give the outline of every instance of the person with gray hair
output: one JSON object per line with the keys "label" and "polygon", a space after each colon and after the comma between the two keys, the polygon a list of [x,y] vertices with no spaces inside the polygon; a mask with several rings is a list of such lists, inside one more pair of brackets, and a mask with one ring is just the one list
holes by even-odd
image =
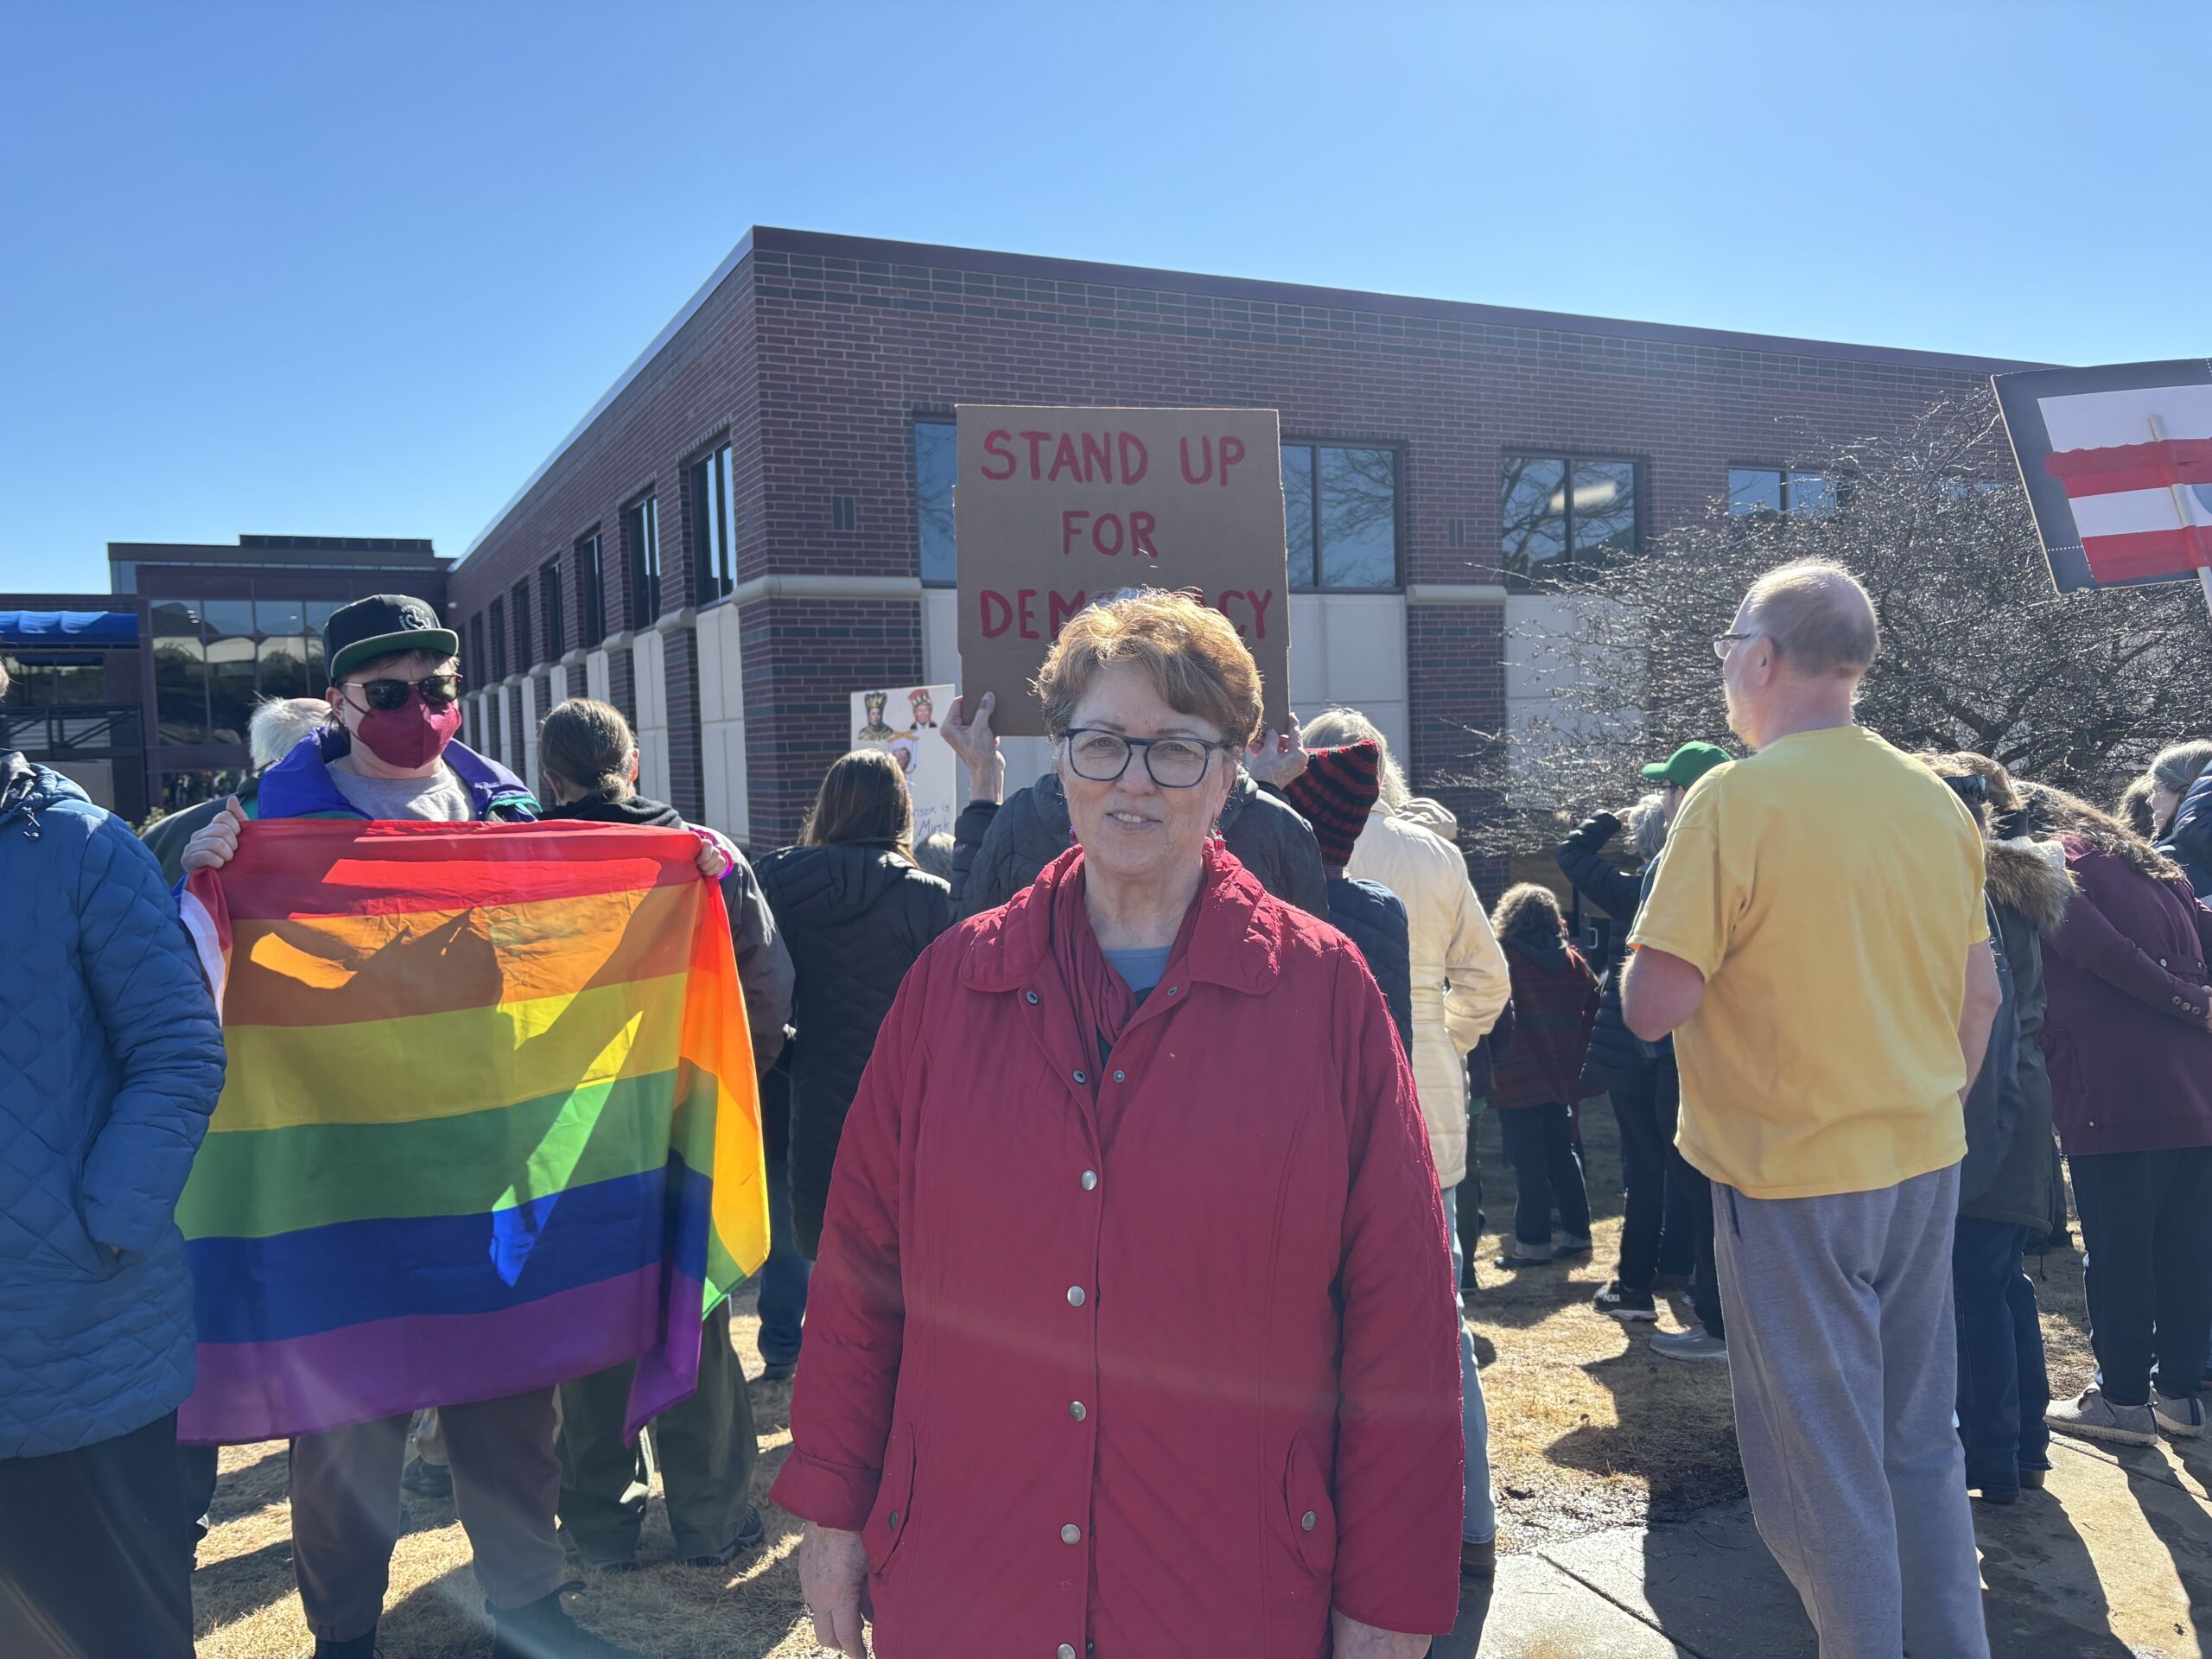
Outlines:
{"label": "person with gray hair", "polygon": [[1675,1033],[1681,1091],[1679,1148],[1713,1182],[1719,1284],[1726,1310],[1738,1440],[1756,1523],[1802,1598],[1827,1659],[1894,1659],[1900,1652],[1980,1659],[1989,1655],[1961,1446],[1954,1427],[1958,1357],[1950,1267],[1966,1141],[1963,1099],[1990,1044],[2001,994],[1983,896],[1984,844],[1973,817],[1933,771],[1854,721],[1855,695],[1879,647],[1876,615],[1865,589],[1840,565],[1807,561],[1772,570],[1756,582],[1715,645],[1731,725],[1751,754],[1705,772],[1684,798],[1633,931],[1622,997],[1625,1023],[1646,1042]]}
{"label": "person with gray hair", "polygon": [[[329,708],[321,698],[299,698],[261,700],[249,719],[248,737],[252,772],[234,792],[241,805],[251,817],[260,774],[283,760],[296,744],[328,724]],[[140,838],[160,862],[165,880],[173,887],[182,878],[181,856],[193,836],[224,811],[225,797],[220,794],[160,817],[146,826]]]}

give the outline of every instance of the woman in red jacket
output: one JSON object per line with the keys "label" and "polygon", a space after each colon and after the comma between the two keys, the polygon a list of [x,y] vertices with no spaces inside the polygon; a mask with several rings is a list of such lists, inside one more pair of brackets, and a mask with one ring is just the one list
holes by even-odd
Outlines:
{"label": "woman in red jacket", "polygon": [[1257,669],[1227,622],[1185,596],[1146,590],[1093,606],[1067,624],[1037,682],[1077,843],[1007,905],[943,935],[907,976],[861,1084],[839,1147],[793,1410],[794,1447],[772,1496],[808,1522],[800,1578],[822,1643],[857,1656],[868,1601],[880,1659],[1209,1655],[1209,1659],[1411,1659],[1455,1622],[1462,1483],[1458,1351],[1445,1220],[1414,1087],[1374,981],[1342,934],[1272,898],[1210,835],[1262,714]]}

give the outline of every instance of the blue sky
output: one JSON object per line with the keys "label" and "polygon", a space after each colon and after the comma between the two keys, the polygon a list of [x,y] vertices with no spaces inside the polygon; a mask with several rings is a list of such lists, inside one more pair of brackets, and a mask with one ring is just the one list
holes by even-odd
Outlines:
{"label": "blue sky", "polygon": [[2212,7],[2107,4],[1453,5],[1313,4],[747,4],[368,0],[251,4],[0,1],[0,591],[102,590],[108,540],[232,540],[240,531],[426,536],[456,555],[754,222],[1766,332],[2067,362],[2130,361],[2212,353],[2212,231],[2196,200]]}

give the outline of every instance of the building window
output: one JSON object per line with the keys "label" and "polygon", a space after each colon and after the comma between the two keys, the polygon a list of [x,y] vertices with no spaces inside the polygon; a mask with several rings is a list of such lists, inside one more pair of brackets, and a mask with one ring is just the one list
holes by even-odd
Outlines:
{"label": "building window", "polygon": [[656,496],[649,493],[631,506],[626,513],[626,553],[631,588],[632,611],[630,620],[632,632],[650,626],[661,613],[661,565]]}
{"label": "building window", "polygon": [[582,644],[588,648],[598,645],[607,634],[601,539],[599,531],[595,528],[580,538],[575,545],[582,627]]}
{"label": "building window", "polygon": [[702,605],[731,595],[735,585],[735,562],[733,459],[730,447],[726,443],[693,465],[690,476],[691,542],[696,563],[697,602]]}
{"label": "building window", "polygon": [[1733,466],[1729,470],[1729,512],[1735,517],[1750,517],[1764,513],[1816,517],[1830,515],[1836,510],[1838,493],[1834,476],[1815,471]]}
{"label": "building window", "polygon": [[564,601],[559,560],[556,556],[540,568],[538,581],[543,617],[545,661],[558,662],[566,652]]}
{"label": "building window", "polygon": [[480,613],[471,620],[468,631],[466,672],[468,678],[480,684],[490,684],[493,679],[490,660],[486,653],[484,615]]}
{"label": "building window", "polygon": [[505,600],[495,598],[491,601],[488,625],[491,655],[491,678],[495,683],[505,679],[509,674],[508,639]]}
{"label": "building window", "polygon": [[831,500],[832,531],[836,532],[851,532],[856,528],[856,506],[855,496],[848,494],[833,494]]}
{"label": "building window", "polygon": [[913,427],[913,457],[918,573],[925,585],[952,586],[957,579],[953,509],[953,492],[957,469],[955,424],[941,421],[920,421]]}
{"label": "building window", "polygon": [[1282,446],[1287,546],[1292,588],[1340,591],[1386,590],[1398,582],[1396,451],[1389,448],[1294,443]]}
{"label": "building window", "polygon": [[513,632],[514,666],[518,672],[527,673],[536,661],[533,636],[533,617],[530,601],[530,580],[526,576],[518,582],[512,590],[509,601]]}
{"label": "building window", "polygon": [[1516,576],[1558,578],[1595,570],[1611,558],[1634,554],[1637,545],[1637,479],[1635,461],[1552,455],[1506,454],[1501,470],[1501,567],[1506,574]]}

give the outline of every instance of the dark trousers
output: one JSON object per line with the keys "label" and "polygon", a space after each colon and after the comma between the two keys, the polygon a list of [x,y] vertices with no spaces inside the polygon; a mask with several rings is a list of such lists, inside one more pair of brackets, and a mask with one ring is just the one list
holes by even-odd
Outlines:
{"label": "dark trousers", "polygon": [[184,1502],[173,1413],[139,1429],[66,1452],[0,1460],[0,1654],[10,1659],[193,1659],[188,1536],[178,1526]]}
{"label": "dark trousers", "polygon": [[1681,1156],[1674,1143],[1679,1115],[1679,1071],[1674,1055],[1663,1054],[1656,1064],[1659,1080],[1656,1096],[1670,1177],[1669,1203],[1679,1202],[1686,1211],[1687,1227],[1681,1235],[1670,1235],[1667,1248],[1671,1254],[1674,1236],[1685,1237],[1692,1276],[1691,1301],[1697,1321],[1712,1335],[1726,1340],[1726,1323],[1722,1310],[1714,1249],[1713,1191],[1710,1180]]}
{"label": "dark trousers", "polygon": [[2069,1159],[2086,1255],[2086,1286],[2099,1389],[2116,1406],[2147,1404],[2152,1382],[2171,1397],[2194,1397],[2201,1392],[2212,1326],[2212,1147],[2177,1150],[2075,1155]]}
{"label": "dark trousers", "polygon": [[194,1551],[212,1529],[209,1513],[218,1482],[219,1448],[210,1446],[179,1446],[178,1455],[182,1495],[182,1512],[185,1517],[188,1545]]}
{"label": "dark trousers", "polygon": [[[747,1386],[731,1342],[729,1309],[725,1300],[704,1324],[697,1391],[653,1419],[645,1430],[664,1486],[677,1554],[685,1558],[716,1554],[735,1541],[744,1527],[757,1445]],[[594,1564],[633,1560],[648,1502],[643,1442],[626,1443],[622,1430],[633,1367],[626,1363],[563,1385],[559,1514],[563,1532],[578,1552]]]}
{"label": "dark trousers", "polygon": [[1668,1177],[1665,1141],[1662,1137],[1657,1116],[1656,1077],[1648,1071],[1641,1078],[1612,1086],[1608,1093],[1619,1130],[1624,1192],[1624,1217],[1617,1276],[1625,1288],[1649,1293],[1659,1267],[1666,1213]]}
{"label": "dark trousers", "polygon": [[798,1249],[793,1221],[787,1160],[778,1160],[766,1165],[772,1248],[760,1274],[757,1307],[760,1322],[758,1344],[763,1361],[772,1365],[794,1363],[798,1357],[812,1265]]}
{"label": "dark trousers", "polygon": [[[1663,1223],[1657,1257],[1657,1271],[1689,1277],[1696,1272],[1699,1236],[1690,1177],[1703,1181],[1673,1149],[1679,1116],[1679,1071],[1671,1053],[1657,1059],[1653,1069],[1654,1116],[1660,1133],[1664,1183]],[[1708,1274],[1713,1280],[1717,1297],[1717,1276]],[[1707,1257],[1711,1255],[1708,1229]]]}
{"label": "dark trousers", "polygon": [[1967,1485],[1987,1491],[2017,1491],[2022,1469],[2048,1469],[2050,1432],[2043,1421],[2050,1394],[2033,1285],[2021,1267],[2027,1228],[1963,1215],[1956,1219],[1952,1259],[1958,1358],[1957,1419],[1965,1459]]}
{"label": "dark trousers", "polygon": [[[295,1572],[308,1628],[318,1638],[342,1642],[370,1633],[378,1622],[402,1519],[401,1481],[412,1414],[401,1414],[292,1441],[290,1474]],[[490,1605],[501,1611],[520,1607],[555,1592],[567,1579],[567,1567],[553,1522],[560,1481],[555,1391],[550,1389],[440,1408],[454,1482],[455,1510],[471,1545],[474,1574]]]}
{"label": "dark trousers", "polygon": [[1500,1110],[1503,1148],[1516,1176],[1516,1192],[1515,1236],[1516,1250],[1524,1255],[1547,1255],[1552,1249],[1550,1219],[1555,1198],[1562,1229],[1568,1236],[1586,1240],[1590,1234],[1590,1217],[1581,1163],[1573,1148],[1570,1109],[1563,1103],[1549,1103],[1537,1106]]}

